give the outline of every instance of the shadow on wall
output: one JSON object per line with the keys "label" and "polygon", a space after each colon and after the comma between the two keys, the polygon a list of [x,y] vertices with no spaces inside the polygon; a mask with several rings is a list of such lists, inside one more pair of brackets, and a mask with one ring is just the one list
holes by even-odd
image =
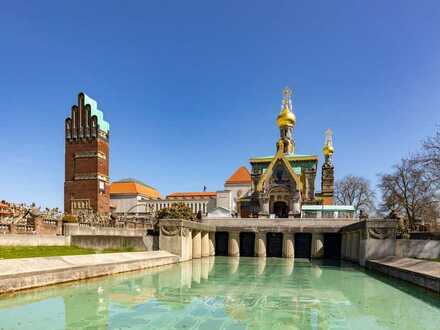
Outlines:
{"label": "shadow on wall", "polygon": [[159,249],[159,244],[158,235],[132,236],[110,236],[98,235],[94,236],[88,235],[77,235],[75,236],[71,236],[71,245],[85,248],[102,249],[114,249],[127,248],[142,251],[151,251]]}

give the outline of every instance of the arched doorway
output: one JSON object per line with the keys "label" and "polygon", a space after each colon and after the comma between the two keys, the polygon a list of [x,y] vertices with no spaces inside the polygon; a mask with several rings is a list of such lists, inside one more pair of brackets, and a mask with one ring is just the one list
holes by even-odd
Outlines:
{"label": "arched doorway", "polygon": [[273,205],[273,212],[277,218],[287,218],[288,216],[288,206],[286,202],[284,201],[275,201]]}

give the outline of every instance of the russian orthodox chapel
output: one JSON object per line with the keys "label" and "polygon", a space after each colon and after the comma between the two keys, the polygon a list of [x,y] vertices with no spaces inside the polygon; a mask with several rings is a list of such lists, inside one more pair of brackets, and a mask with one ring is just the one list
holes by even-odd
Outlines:
{"label": "russian orthodox chapel", "polygon": [[315,193],[315,182],[318,165],[318,157],[314,155],[295,154],[294,128],[296,123],[296,117],[293,111],[291,98],[292,90],[286,87],[283,92],[283,97],[281,110],[276,120],[280,132],[280,136],[276,144],[276,152],[274,156],[250,158],[252,185],[251,191],[240,199],[238,204],[241,217],[264,217],[274,216],[278,218],[301,217],[301,209],[303,205],[333,205],[334,177],[334,167],[332,163],[333,148],[332,131],[327,129],[323,151],[325,160],[321,170],[321,193]]}

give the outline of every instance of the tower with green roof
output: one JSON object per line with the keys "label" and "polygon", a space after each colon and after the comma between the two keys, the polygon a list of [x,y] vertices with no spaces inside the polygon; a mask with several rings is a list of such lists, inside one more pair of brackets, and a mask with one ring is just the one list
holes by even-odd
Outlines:
{"label": "tower with green roof", "polygon": [[98,109],[98,105],[96,101],[83,93],[78,94],[78,104],[71,107],[71,115],[65,119],[65,172],[64,195],[64,211],[68,214],[76,214],[80,212],[94,212],[104,215],[109,214],[110,210],[109,199],[109,123],[104,120],[104,116],[102,111]]}

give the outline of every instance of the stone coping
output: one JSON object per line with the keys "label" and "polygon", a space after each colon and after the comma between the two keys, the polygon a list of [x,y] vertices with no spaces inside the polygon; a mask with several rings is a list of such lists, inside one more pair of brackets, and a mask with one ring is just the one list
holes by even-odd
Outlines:
{"label": "stone coping", "polygon": [[299,232],[320,233],[325,232],[330,233],[339,232],[341,228],[354,223],[358,220],[346,219],[308,219],[304,218],[286,219],[255,219],[257,218],[247,219],[235,218],[233,219],[206,219],[202,222],[211,225],[215,225],[217,231],[230,231],[253,232],[283,232],[294,233]]}
{"label": "stone coping", "polygon": [[366,219],[368,220],[364,220],[351,223],[344,227],[342,231],[344,232],[353,231],[361,229],[370,228],[392,229],[395,229],[397,226],[397,220],[393,219]]}
{"label": "stone coping", "polygon": [[366,267],[388,275],[417,285],[436,292],[440,294],[440,263],[431,261],[409,258],[405,258],[392,256],[384,258],[366,261]]}
{"label": "stone coping", "polygon": [[0,294],[2,293],[43,286],[78,280],[136,270],[176,263],[179,261],[178,256],[164,251],[150,251],[148,252],[131,252],[99,254],[68,256],[44,257],[0,260]]}
{"label": "stone coping", "polygon": [[210,223],[193,221],[174,219],[163,219],[159,220],[159,226],[171,226],[182,227],[201,231],[214,232],[216,231],[216,226]]}

